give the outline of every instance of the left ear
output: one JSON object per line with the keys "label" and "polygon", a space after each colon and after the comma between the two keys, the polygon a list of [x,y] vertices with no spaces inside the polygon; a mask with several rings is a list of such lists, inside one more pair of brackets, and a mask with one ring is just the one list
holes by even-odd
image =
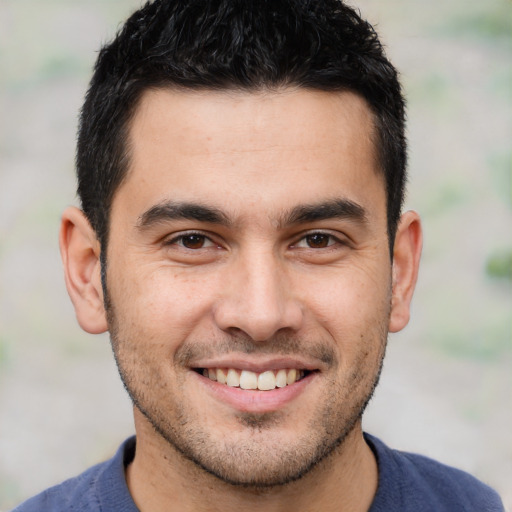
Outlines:
{"label": "left ear", "polygon": [[422,232],[420,219],[418,214],[412,210],[402,214],[395,238],[393,254],[392,273],[392,294],[391,311],[389,323],[389,332],[397,332],[401,330],[407,325],[410,315],[410,305],[418,275],[418,271],[422,247]]}

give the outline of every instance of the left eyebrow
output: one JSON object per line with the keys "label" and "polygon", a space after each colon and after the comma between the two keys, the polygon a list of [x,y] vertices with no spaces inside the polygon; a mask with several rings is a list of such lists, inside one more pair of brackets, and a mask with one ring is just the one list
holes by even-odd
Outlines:
{"label": "left eyebrow", "polygon": [[348,199],[341,198],[314,204],[298,205],[280,219],[279,223],[281,226],[299,224],[332,219],[350,220],[365,224],[367,221],[367,212],[362,206]]}

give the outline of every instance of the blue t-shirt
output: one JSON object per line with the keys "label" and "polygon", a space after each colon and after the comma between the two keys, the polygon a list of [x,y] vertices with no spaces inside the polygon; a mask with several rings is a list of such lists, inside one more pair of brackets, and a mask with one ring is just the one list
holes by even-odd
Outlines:
{"label": "blue t-shirt", "polygon": [[[498,495],[490,488],[465,472],[444,465],[431,459],[419,455],[406,453],[390,449],[375,437],[365,434],[365,438],[377,459],[379,474],[378,490],[369,512],[504,512],[504,507]],[[135,453],[135,438],[133,437],[123,443],[113,458],[106,462],[96,465],[78,476],[49,489],[21,504],[12,512],[139,512],[129,493],[125,478],[125,467],[133,460]]]}

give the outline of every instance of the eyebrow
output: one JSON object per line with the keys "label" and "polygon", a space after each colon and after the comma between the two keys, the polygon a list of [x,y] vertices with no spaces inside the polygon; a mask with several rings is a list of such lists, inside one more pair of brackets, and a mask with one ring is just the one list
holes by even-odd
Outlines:
{"label": "eyebrow", "polygon": [[299,205],[295,207],[279,221],[279,225],[291,225],[318,221],[332,219],[352,220],[361,223],[367,223],[367,214],[365,209],[360,205],[350,200],[341,198],[315,204]]}
{"label": "eyebrow", "polygon": [[[136,226],[141,230],[145,230],[155,225],[171,220],[191,220],[220,225],[228,227],[233,225],[232,220],[223,212],[217,208],[196,203],[165,201],[150,208],[140,215]],[[358,204],[350,200],[342,198],[319,203],[300,205],[293,208],[278,219],[279,227],[331,219],[345,219],[365,223],[367,219],[366,210]]]}
{"label": "eyebrow", "polygon": [[182,219],[228,226],[232,224],[229,218],[223,212],[216,208],[195,203],[166,201],[151,207],[140,216],[137,223],[137,227],[142,230],[147,229],[155,225],[166,221]]}

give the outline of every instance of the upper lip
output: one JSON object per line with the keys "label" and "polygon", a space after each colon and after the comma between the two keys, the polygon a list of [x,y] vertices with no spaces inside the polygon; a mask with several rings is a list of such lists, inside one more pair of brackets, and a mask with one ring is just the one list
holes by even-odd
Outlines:
{"label": "upper lip", "polygon": [[252,357],[232,356],[221,357],[213,359],[207,359],[194,361],[190,368],[203,368],[207,369],[226,368],[231,368],[241,370],[247,370],[256,373],[261,373],[268,370],[295,369],[312,371],[320,369],[319,364],[304,360],[299,357],[290,356],[272,357]]}

